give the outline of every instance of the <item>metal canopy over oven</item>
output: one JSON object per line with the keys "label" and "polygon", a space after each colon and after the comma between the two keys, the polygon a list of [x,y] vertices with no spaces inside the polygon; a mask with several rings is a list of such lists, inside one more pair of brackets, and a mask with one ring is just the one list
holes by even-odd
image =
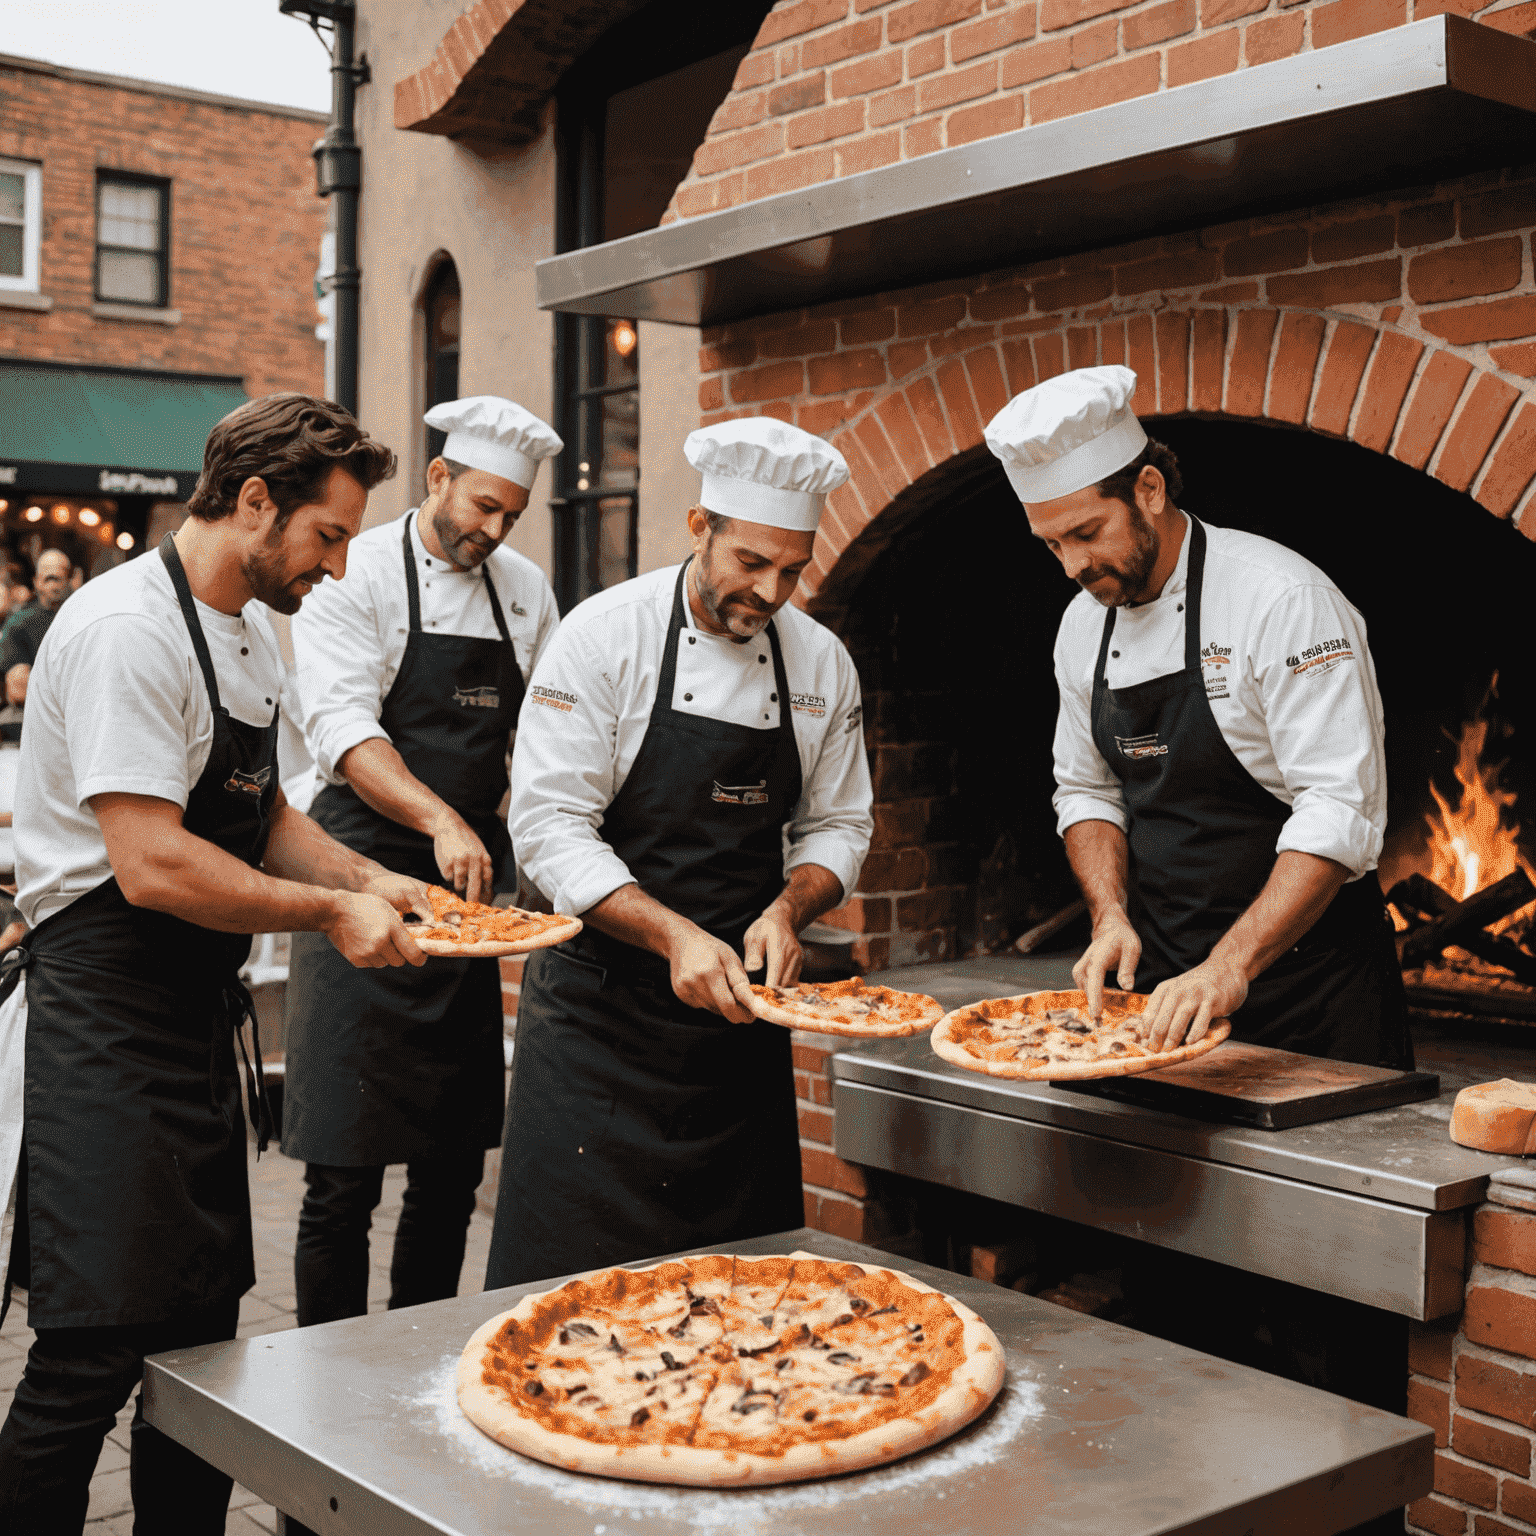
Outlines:
{"label": "metal canopy over oven", "polygon": [[702,326],[982,272],[1250,214],[1414,184],[1507,162],[1536,125],[1536,44],[1444,14],[1333,46],[698,217],[542,261],[536,267],[538,304],[546,309]]}
{"label": "metal canopy over oven", "polygon": [[1341,1531],[1430,1491],[1434,1436],[1425,1426],[1018,1294],[804,1228],[731,1245],[742,1254],[810,1251],[836,1260],[894,1265],[964,1301],[987,1319],[1007,1351],[1008,1382],[993,1408],[951,1441],[887,1467],[822,1482],[740,1490],[658,1487],[561,1472],[497,1447],[461,1418],[452,1382],[459,1351],[478,1325],[549,1282],[160,1355],[146,1362],[144,1402],[148,1422],[323,1535],[410,1536],[537,1532],[552,1536],[683,1536],[713,1532],[773,1532],[777,1536],[853,1536],[884,1527],[939,1536],[1003,1536],[1026,1527],[1037,1535],[1247,1532],[1259,1536]]}

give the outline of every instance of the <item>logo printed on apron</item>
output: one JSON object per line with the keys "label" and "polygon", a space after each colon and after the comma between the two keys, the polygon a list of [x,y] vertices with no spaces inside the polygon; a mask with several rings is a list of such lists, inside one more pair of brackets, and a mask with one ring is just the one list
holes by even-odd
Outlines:
{"label": "logo printed on apron", "polygon": [[456,687],[452,696],[454,703],[463,706],[496,709],[500,709],[500,691],[494,684],[475,687]]}
{"label": "logo printed on apron", "polygon": [[769,797],[766,792],[767,778],[761,780],[755,785],[730,786],[714,781],[711,797],[713,801],[730,804],[751,805],[761,805],[769,803]]}
{"label": "logo printed on apron", "polygon": [[1156,732],[1130,737],[1123,737],[1116,735],[1114,739],[1121,755],[1129,759],[1141,759],[1166,756],[1169,750],[1168,746],[1160,742]]}
{"label": "logo printed on apron", "polygon": [[262,794],[271,779],[272,771],[268,765],[253,772],[246,772],[237,768],[225,782],[223,788],[230,793],[243,793],[258,796]]}

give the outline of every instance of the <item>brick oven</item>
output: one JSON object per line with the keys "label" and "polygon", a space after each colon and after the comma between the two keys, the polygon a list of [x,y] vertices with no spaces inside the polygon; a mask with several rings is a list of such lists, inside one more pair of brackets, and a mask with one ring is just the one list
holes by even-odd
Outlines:
{"label": "brick oven", "polygon": [[[825,436],[847,457],[853,476],[831,499],[798,600],[846,638],[860,669],[876,798],[876,838],[857,889],[827,921],[845,932],[861,970],[956,959],[1001,947],[1073,895],[1050,815],[1051,637],[1070,590],[1028,533],[982,438],[983,423],[1015,393],[1073,367],[1124,362],[1140,375],[1137,412],[1184,457],[1192,510],[1282,539],[1329,569],[1367,614],[1388,711],[1397,823],[1423,817],[1439,731],[1455,729],[1491,658],[1516,670],[1505,701],[1536,695],[1514,616],[1536,570],[1536,164],[1528,163],[1536,78],[1536,4],[1249,0],[906,0],[794,0],[769,14],[659,230],[541,264],[539,297],[547,307],[700,324],[699,422],[768,413]],[[1411,1509],[1413,1529],[1491,1536],[1536,1529],[1530,1456],[1536,1392],[1536,1201],[1502,1186],[1470,1219],[1465,1314],[1415,1326],[1409,1408],[1441,1436],[1437,1493]],[[800,1035],[795,1046],[808,1220],[830,1232],[897,1245],[911,1235],[911,1191],[837,1156],[830,1040]],[[1423,43],[1445,73],[1419,90],[1408,50]],[[1470,84],[1474,54],[1487,68],[1486,118]],[[1460,630],[1442,623],[1446,589],[1462,593]]]}

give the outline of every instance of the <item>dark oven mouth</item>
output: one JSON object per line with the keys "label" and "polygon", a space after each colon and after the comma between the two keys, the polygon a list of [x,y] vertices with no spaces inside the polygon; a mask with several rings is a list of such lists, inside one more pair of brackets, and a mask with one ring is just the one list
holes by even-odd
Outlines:
{"label": "dark oven mouth", "polygon": [[[1362,447],[1302,430],[1186,416],[1148,420],[1148,431],[1176,450],[1186,485],[1181,505],[1208,522],[1270,537],[1320,566],[1365,618],[1386,721],[1388,822],[1378,878],[1391,894],[1413,1006],[1431,1013],[1536,1021],[1536,887],[1517,902],[1536,863],[1536,741],[1536,648],[1529,644],[1530,593],[1536,589],[1536,547],[1516,529],[1430,476]],[[977,448],[929,472],[876,519],[816,605],[847,642],[861,673],[878,825],[851,922],[863,932],[869,969],[1000,952],[1073,904],[1077,894],[1054,823],[1052,752],[1058,701],[1051,654],[1062,611],[1077,590],[1038,540],[994,459]],[[1081,916],[1045,940],[1044,948],[1070,952],[1087,941]]]}

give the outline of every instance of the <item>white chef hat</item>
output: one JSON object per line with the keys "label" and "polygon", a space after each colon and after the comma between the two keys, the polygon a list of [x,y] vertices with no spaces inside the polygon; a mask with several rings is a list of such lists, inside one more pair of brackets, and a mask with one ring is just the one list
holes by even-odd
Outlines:
{"label": "white chef hat", "polygon": [[772,417],[750,417],[723,422],[693,431],[684,442],[684,455],[703,478],[701,503],[707,510],[761,524],[797,531],[816,530],[826,495],[847,481],[850,471],[842,455],[824,440]]}
{"label": "white chef hat", "polygon": [[426,424],[448,434],[441,453],[445,458],[498,475],[528,490],[533,486],[539,463],[561,451],[564,442],[546,423],[510,399],[481,394],[435,405],[424,416]]}
{"label": "white chef hat", "polygon": [[1147,436],[1130,407],[1138,379],[1132,369],[1115,365],[1080,369],[1060,375],[1014,397],[989,421],[984,434],[987,446],[1000,461],[1019,500],[1026,504],[1050,501],[1087,488],[1131,463],[1147,444]]}

